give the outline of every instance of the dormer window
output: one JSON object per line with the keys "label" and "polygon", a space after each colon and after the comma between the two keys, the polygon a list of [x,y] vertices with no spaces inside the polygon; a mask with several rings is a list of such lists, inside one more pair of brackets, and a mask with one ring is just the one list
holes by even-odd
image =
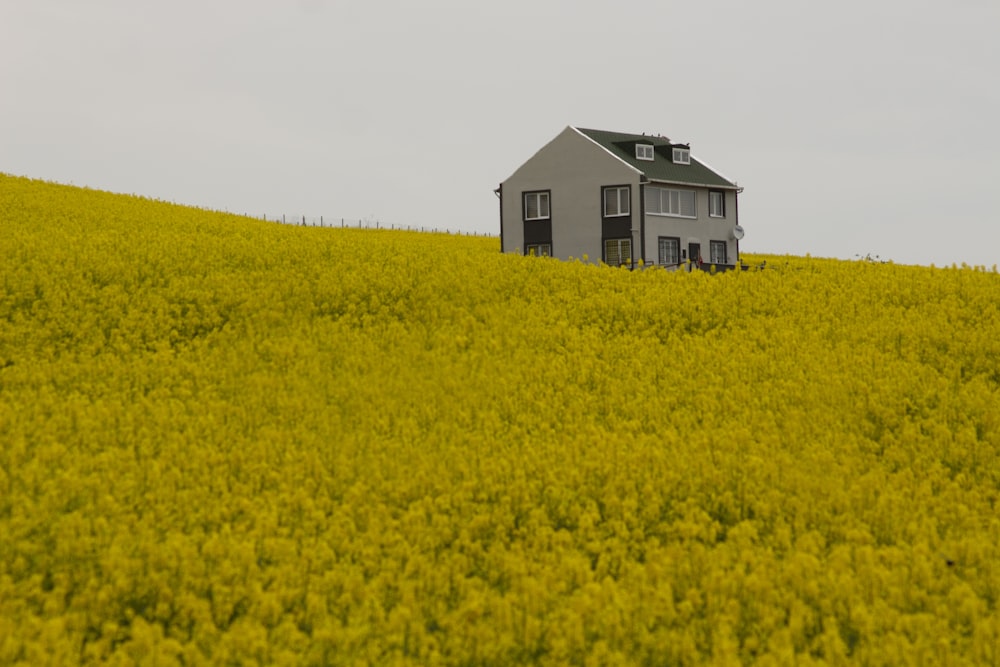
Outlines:
{"label": "dormer window", "polygon": [[672,150],[672,161],[676,164],[690,164],[690,151],[686,148],[680,148],[674,147]]}
{"label": "dormer window", "polygon": [[636,159],[640,160],[653,161],[654,159],[654,149],[653,145],[647,144],[636,144]]}

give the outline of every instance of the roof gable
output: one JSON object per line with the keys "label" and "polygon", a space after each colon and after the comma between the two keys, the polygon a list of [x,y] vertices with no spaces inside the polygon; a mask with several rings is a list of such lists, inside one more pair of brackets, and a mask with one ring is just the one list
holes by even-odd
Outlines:
{"label": "roof gable", "polygon": [[[690,145],[670,142],[666,137],[650,136],[581,128],[574,128],[580,133],[606,150],[611,154],[643,174],[648,180],[735,189],[736,185],[691,155],[689,164],[677,164],[673,163],[672,148],[676,147],[688,149]],[[636,157],[635,144],[645,144],[654,146],[654,161],[641,160]]]}

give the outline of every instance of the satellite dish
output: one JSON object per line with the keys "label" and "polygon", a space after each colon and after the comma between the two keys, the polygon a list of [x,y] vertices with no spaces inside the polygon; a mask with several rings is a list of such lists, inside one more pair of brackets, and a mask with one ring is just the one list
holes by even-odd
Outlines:
{"label": "satellite dish", "polygon": [[732,229],[732,235],[735,240],[740,240],[744,237],[745,231],[741,226],[737,225]]}

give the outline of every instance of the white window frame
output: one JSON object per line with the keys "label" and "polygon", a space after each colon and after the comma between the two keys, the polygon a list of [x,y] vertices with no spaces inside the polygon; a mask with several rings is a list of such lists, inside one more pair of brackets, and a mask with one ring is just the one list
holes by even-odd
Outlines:
{"label": "white window frame", "polygon": [[690,150],[688,149],[676,147],[672,149],[672,161],[676,164],[690,164]]}
{"label": "white window frame", "polygon": [[637,143],[635,147],[636,151],[636,159],[647,161],[654,161],[654,145]]}
{"label": "white window frame", "polygon": [[[617,238],[605,239],[604,244],[604,249],[605,263],[611,266],[620,266],[626,264],[630,264],[632,260],[632,239],[627,237],[622,238]],[[614,254],[617,255],[617,260],[613,262],[609,250],[612,243],[615,249]]]}
{"label": "white window frame", "polygon": [[[550,219],[551,215],[549,191],[532,191],[523,193],[523,208],[524,220],[543,220]],[[528,203],[530,198],[535,198],[535,209],[538,214],[534,217],[529,217],[529,205]],[[544,201],[544,214],[542,214],[542,201]]]}
{"label": "white window frame", "polygon": [[[611,186],[603,188],[604,198],[604,217],[621,217],[630,215],[630,188],[627,186]],[[609,203],[615,203],[615,212],[609,212]]]}
{"label": "white window frame", "polygon": [[[651,186],[646,186],[645,209],[646,214],[673,217],[677,217],[689,219],[697,219],[697,199],[696,192],[692,190],[684,190]],[[690,214],[681,213],[685,208],[681,202],[682,198],[689,201],[690,207]]]}
{"label": "white window frame", "polygon": [[709,191],[709,217],[718,218],[725,218],[725,191]]}
{"label": "white window frame", "polygon": [[[679,265],[681,261],[680,250],[680,237],[658,237],[658,257],[660,265]],[[672,241],[673,245],[673,257],[669,256],[668,248]]]}
{"label": "white window frame", "polygon": [[710,264],[728,264],[728,245],[726,241],[710,240]]}

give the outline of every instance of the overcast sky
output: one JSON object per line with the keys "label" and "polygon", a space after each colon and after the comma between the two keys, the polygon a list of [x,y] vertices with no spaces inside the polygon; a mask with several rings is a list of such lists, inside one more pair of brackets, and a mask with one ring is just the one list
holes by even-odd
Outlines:
{"label": "overcast sky", "polygon": [[991,265],[1000,262],[1000,39],[1000,3],[995,0],[843,0],[837,3],[770,0],[562,2],[547,0],[462,1],[210,0],[4,0],[0,5],[0,171],[238,213],[380,220],[385,223],[498,233],[496,186],[567,125],[639,133],[659,133],[692,144],[692,153],[744,187],[739,206],[744,251],[849,258],[869,254],[902,263]]}

